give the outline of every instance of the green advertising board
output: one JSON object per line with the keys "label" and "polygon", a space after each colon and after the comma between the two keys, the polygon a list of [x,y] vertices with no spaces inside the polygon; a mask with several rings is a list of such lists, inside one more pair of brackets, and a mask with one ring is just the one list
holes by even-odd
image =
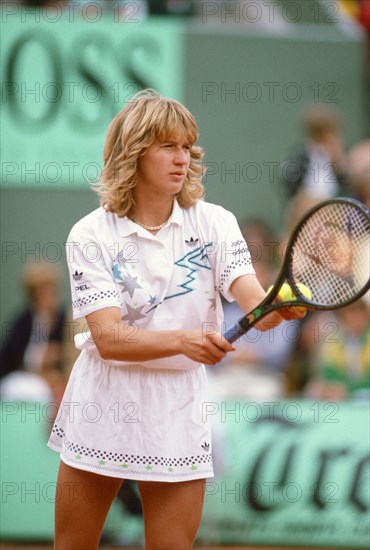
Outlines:
{"label": "green advertising board", "polygon": [[[197,543],[208,545],[262,545],[286,547],[363,549],[369,547],[370,471],[369,438],[370,419],[368,403],[298,401],[252,402],[245,401],[209,402],[203,403],[203,418],[211,420],[214,429],[213,452],[216,477],[207,479],[203,516],[197,539]],[[1,466],[3,517],[0,531],[4,539],[50,540],[53,536],[53,513],[56,497],[56,477],[59,457],[46,447],[50,424],[50,417],[55,409],[55,403],[1,402],[0,407],[3,458]],[[129,540],[129,535],[141,538],[143,531],[142,516],[132,517],[115,502],[106,521],[105,531],[116,540]],[[22,453],[26,443],[27,461]]]}
{"label": "green advertising board", "polygon": [[205,403],[203,413],[210,418],[215,428],[214,454],[216,459],[216,477],[207,481],[204,514],[199,537],[207,543],[256,544],[315,547],[356,548],[368,548],[370,540],[369,512],[370,508],[370,456],[369,452],[370,416],[368,403],[285,401],[267,403],[239,402]]}
{"label": "green advertising board", "polygon": [[98,179],[102,161],[102,151],[106,130],[110,121],[135,92],[145,88],[153,88],[166,95],[182,100],[183,50],[183,23],[177,19],[156,18],[143,21],[132,12],[123,20],[110,14],[93,19],[88,19],[71,12],[52,18],[52,12],[29,10],[20,6],[8,14],[4,7],[2,15],[2,46],[1,50],[2,110],[1,146],[2,184],[6,186],[28,187],[35,186],[87,188],[88,183]]}

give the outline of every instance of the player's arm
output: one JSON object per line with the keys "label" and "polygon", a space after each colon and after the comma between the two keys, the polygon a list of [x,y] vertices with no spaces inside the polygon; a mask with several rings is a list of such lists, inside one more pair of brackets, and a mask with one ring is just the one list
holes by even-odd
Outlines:
{"label": "player's arm", "polygon": [[112,360],[138,362],[169,357],[182,354],[195,361],[208,364],[216,364],[230,351],[236,349],[224,339],[220,333],[209,334],[205,335],[201,330],[178,330],[150,331],[142,329],[134,325],[130,326],[122,322],[120,308],[116,307],[107,307],[87,315],[86,319],[96,346],[101,357],[106,360]]}
{"label": "player's arm", "polygon": [[[267,294],[254,274],[249,274],[238,277],[231,285],[230,290],[233,296],[243,311],[247,313],[251,311],[263,301]],[[283,308],[277,312],[277,311],[270,314],[256,324],[255,328],[262,331],[269,330],[278,325],[284,320],[300,319],[304,317],[305,313],[294,307],[290,307],[288,308]]]}

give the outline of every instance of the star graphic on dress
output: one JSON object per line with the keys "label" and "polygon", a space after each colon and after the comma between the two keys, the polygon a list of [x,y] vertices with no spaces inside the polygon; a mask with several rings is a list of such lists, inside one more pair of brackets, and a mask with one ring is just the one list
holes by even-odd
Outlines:
{"label": "star graphic on dress", "polygon": [[148,302],[150,305],[154,305],[155,301],[156,303],[157,298],[156,296],[152,296],[150,295]]}
{"label": "star graphic on dress", "polygon": [[211,306],[210,307],[215,310],[216,308],[216,299],[214,298],[210,299],[207,300],[211,302]]}
{"label": "star graphic on dress", "polygon": [[135,290],[135,289],[139,289],[144,288],[140,285],[139,285],[137,281],[138,277],[134,277],[129,274],[125,274],[122,278],[123,284],[123,288],[121,292],[124,293],[124,292],[128,292],[131,298],[133,297]]}
{"label": "star graphic on dress", "polygon": [[126,315],[122,316],[122,320],[128,321],[128,325],[133,325],[135,322],[137,320],[145,317],[145,314],[140,313],[144,307],[144,304],[143,306],[133,307],[125,301],[126,308],[128,313]]}
{"label": "star graphic on dress", "polygon": [[127,467],[128,469],[128,465],[125,463],[120,465],[122,466],[121,467],[126,469]]}
{"label": "star graphic on dress", "polygon": [[102,459],[97,463],[100,465],[105,465],[105,461]]}
{"label": "star graphic on dress", "polygon": [[197,466],[196,466],[193,464],[191,468],[191,470],[195,471],[196,469],[197,471]]}
{"label": "star graphic on dress", "polygon": [[170,467],[168,469],[169,472],[173,472],[174,470],[174,468]]}
{"label": "star graphic on dress", "polygon": [[146,466],[146,470],[150,471],[151,470],[154,468],[149,464]]}

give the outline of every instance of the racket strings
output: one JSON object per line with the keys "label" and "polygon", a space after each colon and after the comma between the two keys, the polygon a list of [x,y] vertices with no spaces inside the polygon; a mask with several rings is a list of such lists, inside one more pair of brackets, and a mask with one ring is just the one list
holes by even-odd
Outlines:
{"label": "racket strings", "polygon": [[360,210],[350,204],[335,203],[328,204],[314,212],[306,221],[299,230],[291,246],[291,256],[290,269],[293,279],[302,283],[311,289],[312,301],[319,305],[328,306],[333,305],[337,306],[346,303],[359,293],[366,284],[369,278],[369,236],[370,230],[368,217]]}

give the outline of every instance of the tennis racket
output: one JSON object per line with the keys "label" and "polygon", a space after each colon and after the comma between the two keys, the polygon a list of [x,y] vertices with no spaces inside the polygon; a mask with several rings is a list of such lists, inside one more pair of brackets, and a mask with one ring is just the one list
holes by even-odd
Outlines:
{"label": "tennis racket", "polygon": [[[360,201],[347,198],[337,198],[320,203],[307,212],[295,228],[290,238],[286,249],[283,263],[276,281],[271,290],[258,306],[232,326],[224,331],[223,335],[230,343],[234,342],[268,314],[284,307],[301,306],[319,310],[333,310],[349,305],[361,297],[370,287],[370,212]],[[273,303],[284,283],[289,284],[296,299]],[[303,295],[297,283],[302,283],[311,290],[310,300]]]}

